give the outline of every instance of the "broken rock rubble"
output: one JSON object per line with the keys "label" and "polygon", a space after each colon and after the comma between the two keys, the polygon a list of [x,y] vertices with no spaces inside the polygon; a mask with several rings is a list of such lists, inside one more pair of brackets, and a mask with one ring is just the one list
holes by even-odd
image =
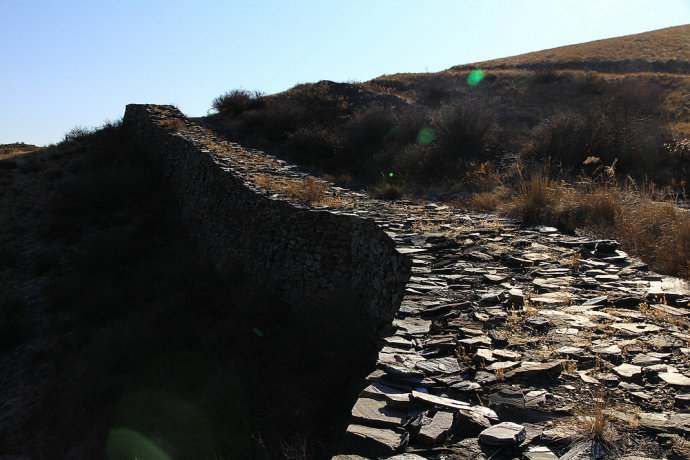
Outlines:
{"label": "broken rock rubble", "polygon": [[[350,426],[360,438],[372,438],[358,446],[385,445],[391,458],[507,458],[540,460],[599,455],[599,444],[572,444],[584,434],[576,431],[569,442],[548,434],[559,426],[577,426],[577,420],[594,414],[596,403],[591,394],[602,394],[613,404],[642,415],[636,421],[610,417],[609,426],[631,431],[631,426],[662,455],[664,447],[653,440],[666,424],[668,433],[690,435],[690,426],[680,414],[690,403],[690,399],[677,391],[690,386],[688,315],[690,311],[690,292],[685,284],[650,273],[645,265],[621,251],[615,242],[590,240],[522,226],[515,222],[486,215],[478,216],[446,208],[434,219],[434,209],[409,203],[388,205],[372,203],[368,205],[404,253],[412,256],[413,284],[405,296],[385,346],[360,398],[378,413],[362,417],[360,400],[353,409],[353,422],[381,431],[366,432],[357,425]],[[341,452],[367,458],[386,458],[345,442]],[[415,224],[414,216],[423,216],[431,231]],[[661,285],[673,288],[661,303]]]}

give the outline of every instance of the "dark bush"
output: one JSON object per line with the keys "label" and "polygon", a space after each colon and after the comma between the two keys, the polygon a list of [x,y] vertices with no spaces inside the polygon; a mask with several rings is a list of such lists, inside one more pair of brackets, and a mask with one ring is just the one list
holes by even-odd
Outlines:
{"label": "dark bush", "polygon": [[214,99],[212,103],[212,108],[222,115],[231,115],[236,116],[246,111],[263,107],[265,103],[263,99],[264,94],[258,91],[251,91],[236,89],[224,94]]}
{"label": "dark bush", "polygon": [[664,90],[659,86],[647,80],[639,81],[626,79],[611,84],[605,102],[605,109],[610,112],[624,113],[626,115],[634,115],[640,117],[646,117],[662,115],[663,105],[662,105],[665,95]]}
{"label": "dark bush", "polygon": [[69,142],[78,141],[83,139],[92,134],[94,131],[88,128],[81,126],[76,126],[69,131],[65,134],[62,142],[64,143]]}
{"label": "dark bush", "polygon": [[524,158],[542,162],[550,158],[556,161],[567,171],[578,173],[587,157],[595,157],[605,164],[611,164],[617,160],[619,172],[628,174],[645,175],[654,165],[666,134],[663,126],[658,119],[650,115],[643,115],[638,110],[618,104],[613,100],[606,105],[598,107],[583,113],[569,111],[557,113],[545,119],[532,130],[532,142],[523,150]]}
{"label": "dark bush", "polygon": [[465,162],[482,157],[485,151],[495,138],[496,130],[496,114],[480,99],[469,97],[461,100],[456,104],[442,108],[436,113],[432,125],[435,132],[434,150],[432,154],[430,165],[438,173],[444,172],[455,173]]}
{"label": "dark bush", "polygon": [[352,151],[374,149],[380,146],[396,134],[395,129],[398,125],[398,121],[392,111],[385,108],[379,105],[375,104],[362,108],[354,113],[348,122],[345,128],[348,149]]}
{"label": "dark bush", "polygon": [[534,82],[540,84],[552,83],[560,79],[561,77],[556,70],[555,66],[549,65],[543,65],[534,70]]}
{"label": "dark bush", "polygon": [[420,82],[419,88],[416,90],[418,97],[417,102],[421,103],[429,107],[434,108],[440,107],[443,103],[447,103],[451,97],[455,88],[454,82],[446,76],[442,75],[430,75]]}
{"label": "dark bush", "polygon": [[288,140],[287,145],[292,159],[300,163],[314,166],[320,169],[328,169],[333,167],[337,167],[337,160],[342,149],[342,139],[334,131],[322,126],[313,125],[302,128],[299,128],[288,135]]}
{"label": "dark bush", "polygon": [[601,94],[603,90],[603,82],[597,73],[593,71],[588,71],[586,72],[577,74],[573,78],[574,85],[577,91],[582,94]]}

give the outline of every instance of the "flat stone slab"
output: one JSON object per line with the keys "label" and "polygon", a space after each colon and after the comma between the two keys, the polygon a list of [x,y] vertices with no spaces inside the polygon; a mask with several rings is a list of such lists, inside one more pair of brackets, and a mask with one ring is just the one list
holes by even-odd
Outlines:
{"label": "flat stone slab", "polygon": [[415,367],[423,372],[427,375],[448,374],[458,372],[462,369],[461,368],[456,358],[447,357],[445,358],[435,358],[437,359],[419,361],[415,363]]}
{"label": "flat stone slab", "polygon": [[633,358],[632,363],[639,366],[646,367],[659,364],[663,361],[660,358],[652,356],[648,354],[638,354]]}
{"label": "flat stone slab", "polygon": [[662,372],[657,375],[663,380],[663,381],[671,385],[680,386],[690,386],[690,378],[684,375],[679,373],[667,372]]}
{"label": "flat stone slab", "polygon": [[507,445],[514,445],[518,444],[524,440],[526,436],[526,430],[524,426],[511,422],[503,422],[483,430],[479,435],[479,441],[485,444],[498,446]]}
{"label": "flat stone slab", "polygon": [[387,400],[389,405],[402,406],[407,406],[410,402],[410,393],[398,389],[390,387],[380,382],[376,382],[374,381],[362,391],[361,396],[373,396],[375,400],[377,398],[383,398]]}
{"label": "flat stone slab", "polygon": [[352,424],[347,427],[345,445],[360,452],[365,451],[377,455],[390,455],[394,454],[406,443],[407,437],[404,435],[388,429],[375,428],[354,424]]}
{"label": "flat stone slab", "polygon": [[414,335],[420,335],[429,333],[431,326],[431,321],[419,318],[411,317],[402,320],[395,320],[393,323],[394,326],[400,329],[403,334]]}
{"label": "flat stone slab", "polygon": [[389,457],[385,460],[426,460],[425,458],[416,454],[408,453],[403,453],[405,454],[400,454],[390,457]]}
{"label": "flat stone slab", "polygon": [[429,403],[433,405],[454,409],[462,409],[469,410],[472,408],[471,404],[465,402],[443,397],[433,395],[413,390],[412,392],[412,396],[414,399]]}
{"label": "flat stone slab", "polygon": [[438,411],[434,416],[429,423],[422,425],[418,434],[418,437],[421,442],[434,445],[451,430],[454,422],[454,416],[453,412],[447,411]]}
{"label": "flat stone slab", "polygon": [[611,327],[618,330],[628,334],[629,335],[639,335],[651,333],[661,330],[661,327],[653,324],[644,323],[615,323],[611,325]]}
{"label": "flat stone slab", "polygon": [[554,454],[548,447],[544,446],[536,446],[531,448],[523,454],[527,460],[557,460],[560,458]]}
{"label": "flat stone slab", "polygon": [[620,376],[626,378],[636,378],[642,376],[642,367],[625,363],[613,368],[613,371]]}
{"label": "flat stone slab", "polygon": [[531,376],[535,377],[544,376],[550,376],[552,377],[558,375],[563,369],[563,361],[552,361],[543,363],[523,361],[519,367],[506,373],[505,377],[508,378],[516,376]]}
{"label": "flat stone slab", "polygon": [[390,426],[394,427],[402,425],[405,420],[405,413],[386,406],[386,402],[369,398],[359,398],[356,402],[352,410],[352,416],[354,420],[367,423],[367,425],[378,426]]}

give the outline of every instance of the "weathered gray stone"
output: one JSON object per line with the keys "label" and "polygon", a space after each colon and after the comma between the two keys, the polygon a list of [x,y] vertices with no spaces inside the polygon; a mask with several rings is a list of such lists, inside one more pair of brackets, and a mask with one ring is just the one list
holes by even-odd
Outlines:
{"label": "weathered gray stone", "polygon": [[596,440],[590,440],[577,443],[570,448],[567,453],[561,456],[561,460],[596,460],[604,458],[604,450],[601,444]]}
{"label": "weathered gray stone", "polygon": [[443,397],[433,395],[413,390],[412,393],[412,397],[417,400],[437,406],[442,407],[454,409],[471,409],[471,404],[465,402]]}
{"label": "weathered gray stone", "polygon": [[400,454],[390,457],[386,458],[386,460],[426,460],[425,458],[416,454],[408,453],[403,453],[405,454]]}
{"label": "weathered gray stone", "polygon": [[360,396],[370,396],[377,400],[382,398],[386,400],[388,405],[392,407],[407,407],[410,402],[410,396],[409,391],[405,391],[395,388],[393,388],[380,382],[374,381],[363,390]]}
{"label": "weathered gray stone", "polygon": [[454,413],[449,411],[439,410],[428,423],[423,423],[421,426],[417,436],[421,442],[434,445],[451,431],[454,421]]}
{"label": "weathered gray stone", "polygon": [[466,380],[461,382],[455,383],[450,386],[450,388],[456,391],[463,392],[472,392],[481,390],[481,385],[475,382]]}
{"label": "weathered gray stone", "polygon": [[665,382],[671,385],[678,386],[683,386],[685,387],[690,386],[690,378],[680,373],[662,372],[657,375]]}
{"label": "weathered gray stone", "polygon": [[359,398],[352,409],[352,418],[358,422],[365,423],[370,426],[389,426],[393,427],[400,426],[405,420],[405,413],[386,406],[386,402],[369,398]]}
{"label": "weathered gray stone", "polygon": [[449,374],[461,371],[461,367],[458,363],[457,358],[445,357],[447,358],[439,358],[428,360],[419,361],[415,363],[415,367],[423,372],[427,375]]}
{"label": "weathered gray stone", "polygon": [[375,455],[390,455],[396,453],[406,442],[406,436],[402,434],[389,429],[373,428],[360,425],[352,424],[346,429],[345,449],[353,449],[359,452],[369,452]]}
{"label": "weathered gray stone", "polygon": [[523,361],[519,367],[506,373],[505,377],[510,378],[515,376],[546,377],[554,377],[561,373],[563,369],[563,361],[553,361],[542,363]]}
{"label": "weathered gray stone", "polygon": [[639,366],[624,363],[612,369],[620,376],[626,378],[631,379],[641,377],[642,373],[642,368]]}
{"label": "weathered gray stone", "polygon": [[530,448],[523,454],[527,460],[557,460],[560,458],[554,454],[548,447],[544,446],[535,446]]}
{"label": "weathered gray stone", "polygon": [[491,426],[491,423],[489,419],[477,412],[471,411],[459,410],[456,414],[456,422],[454,430],[455,434],[462,437],[478,436],[481,431]]}
{"label": "weathered gray stone", "polygon": [[611,325],[611,327],[624,333],[631,336],[635,336],[652,333],[661,330],[659,326],[652,324],[640,322],[641,323],[615,323]]}
{"label": "weathered gray stone", "polygon": [[654,357],[647,354],[637,354],[633,359],[631,363],[638,366],[645,367],[661,363],[663,361],[659,358]]}
{"label": "weathered gray stone", "polygon": [[511,422],[503,422],[486,429],[481,432],[479,436],[479,441],[486,444],[499,446],[504,445],[513,445],[518,444],[525,439],[526,431],[524,426]]}
{"label": "weathered gray stone", "polygon": [[[487,460],[491,455],[490,451],[485,453],[485,446],[481,445],[476,437],[469,437],[449,446],[447,457],[445,458],[448,460],[466,460],[470,459],[475,460]],[[492,446],[491,450],[496,450],[496,448]]]}
{"label": "weathered gray stone", "polygon": [[550,322],[548,318],[541,316],[535,316],[529,317],[525,320],[526,325],[533,328],[538,330],[542,330],[548,328],[550,324]]}

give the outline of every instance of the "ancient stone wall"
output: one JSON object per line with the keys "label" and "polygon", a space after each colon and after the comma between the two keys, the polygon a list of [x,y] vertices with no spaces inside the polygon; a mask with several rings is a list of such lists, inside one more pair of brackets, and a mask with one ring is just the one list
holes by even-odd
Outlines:
{"label": "ancient stone wall", "polygon": [[[174,188],[193,236],[216,266],[227,272],[251,278],[251,284],[262,290],[266,288],[276,290],[293,309],[333,308],[345,301],[357,303],[361,314],[379,334],[389,327],[402,299],[405,284],[410,276],[410,262],[408,257],[398,252],[391,238],[371,219],[352,213],[314,208],[292,200],[251,180],[251,174],[263,169],[261,164],[249,160],[251,154],[237,145],[221,141],[188,120],[173,106],[127,105],[123,125],[137,145],[155,162],[159,163]],[[280,176],[289,172],[280,170],[281,160],[271,159],[272,163],[262,171]]]}

